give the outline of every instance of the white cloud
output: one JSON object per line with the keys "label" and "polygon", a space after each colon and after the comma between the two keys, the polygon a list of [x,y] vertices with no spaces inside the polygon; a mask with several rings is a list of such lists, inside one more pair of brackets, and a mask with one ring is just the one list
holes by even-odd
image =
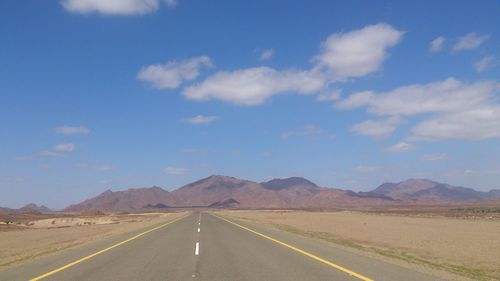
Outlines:
{"label": "white cloud", "polygon": [[271,49],[267,49],[261,52],[260,56],[260,60],[267,60],[271,59],[274,55],[274,49],[270,48]]}
{"label": "white cloud", "polygon": [[366,135],[375,139],[379,139],[386,138],[392,135],[398,126],[405,121],[398,117],[390,117],[386,119],[376,120],[367,120],[357,124],[352,127],[351,130],[352,131],[359,134]]}
{"label": "white cloud", "polygon": [[473,49],[478,47],[488,40],[491,36],[488,34],[479,35],[474,32],[473,32],[459,38],[457,42],[453,47],[453,51],[460,51]]}
{"label": "white cloud", "polygon": [[76,147],[75,144],[71,143],[66,143],[62,144],[58,144],[54,146],[53,145],[52,151],[57,152],[70,152],[74,151],[75,147]]}
{"label": "white cloud", "polygon": [[189,170],[185,168],[168,167],[163,169],[163,172],[170,175],[181,175],[185,174],[189,172]]}
{"label": "white cloud", "polygon": [[159,6],[159,0],[63,0],[59,3],[69,12],[84,14],[93,13],[98,13],[112,15],[131,15],[138,14],[140,15],[155,12]]}
{"label": "white cloud", "polygon": [[415,148],[415,146],[409,143],[405,142],[401,142],[389,147],[388,147],[383,150],[386,152],[397,153],[402,152],[406,152],[413,151]]}
{"label": "white cloud", "polygon": [[439,161],[448,159],[448,156],[446,154],[442,153],[440,154],[429,154],[423,155],[421,159],[424,161]]}
{"label": "white cloud", "polygon": [[337,108],[344,109],[351,109],[366,107],[368,112],[376,115],[397,116],[406,116],[427,114],[429,117],[413,128],[408,140],[426,140],[457,139],[476,140],[500,137],[500,114],[497,94],[500,90],[500,84],[494,81],[483,81],[472,83],[465,83],[450,77],[447,80],[426,84],[417,84],[398,88],[389,92],[377,94],[369,91],[354,94],[336,104]]}
{"label": "white cloud", "polygon": [[342,91],[341,89],[334,89],[332,90],[324,91],[317,96],[316,101],[334,101],[339,99],[341,95]]}
{"label": "white cloud", "polygon": [[441,51],[445,41],[446,40],[445,37],[441,36],[440,36],[436,38],[430,43],[430,52],[436,53],[437,52]]}
{"label": "white cloud", "polygon": [[184,122],[195,125],[202,125],[211,123],[219,118],[216,116],[210,116],[198,115],[196,116],[183,119]]}
{"label": "white cloud", "polygon": [[87,128],[82,126],[59,126],[54,129],[55,132],[59,134],[69,135],[78,134],[88,134],[90,133],[90,129]]}
{"label": "white cloud", "polygon": [[453,78],[445,79],[447,80],[426,84],[417,84],[401,87],[385,93],[378,94],[368,91],[353,94],[337,103],[337,107],[341,109],[352,109],[365,106],[368,108],[368,112],[378,115],[413,115],[425,113],[455,112],[490,103],[494,101],[492,94],[498,87],[497,83],[489,81],[485,81],[467,84]]}
{"label": "white cloud", "polygon": [[319,135],[324,132],[323,131],[322,129],[316,127],[315,125],[311,124],[306,124],[302,129],[295,131],[291,131],[285,132],[281,134],[281,137],[285,139],[292,137],[314,137]]}
{"label": "white cloud", "polygon": [[272,96],[277,94],[289,92],[296,92],[302,94],[311,94],[320,90],[324,84],[324,80],[321,74],[318,74],[307,71],[290,70],[280,71],[267,67],[256,67],[228,72],[220,71],[200,83],[189,86],[185,88],[182,94],[188,99],[200,101],[215,99],[230,102],[234,104],[248,106],[259,105]]}
{"label": "white cloud", "polygon": [[207,56],[200,56],[181,61],[171,61],[164,64],[149,65],[149,66],[141,68],[137,76],[141,80],[151,83],[153,87],[161,89],[173,89],[179,87],[185,80],[190,81],[195,80],[198,76],[201,68],[205,67],[209,68],[213,66],[213,61]]}
{"label": "white cloud", "polygon": [[317,67],[321,68],[331,73],[336,80],[343,80],[351,78],[364,76],[380,70],[383,62],[388,57],[387,49],[394,46],[401,40],[404,33],[395,29],[391,25],[380,23],[379,24],[367,26],[359,30],[352,31],[347,33],[336,33],[330,36],[322,44],[320,53],[313,60]]}
{"label": "white cloud", "polygon": [[[386,24],[376,24],[352,32],[332,34],[322,45],[320,53],[312,59],[313,67],[308,70],[287,69],[279,70],[268,67],[257,67],[247,68],[231,71],[220,71],[199,83],[193,84],[185,88],[182,93],[187,99],[198,101],[204,101],[216,99],[232,103],[237,105],[252,106],[263,104],[266,100],[275,95],[286,93],[307,94],[313,94],[327,89],[329,84],[338,80],[344,80],[348,78],[360,77],[380,70],[383,62],[387,57],[387,49],[395,45],[401,40],[403,33]],[[138,78],[153,82],[157,88],[173,88],[180,85],[180,80],[176,70],[173,74],[164,75],[164,68],[170,69],[170,65],[154,66],[154,68],[142,70]],[[333,92],[331,96],[320,95],[319,100],[334,99]],[[140,75],[144,72],[149,75]]]}
{"label": "white cloud", "polygon": [[412,134],[408,139],[415,140],[436,140],[453,139],[476,140],[481,140],[491,138],[500,138],[500,105],[486,106],[478,108],[473,108],[466,110],[438,116],[422,122],[412,129]]}
{"label": "white cloud", "polygon": [[483,72],[489,69],[493,66],[494,60],[494,56],[489,55],[484,57],[475,63],[474,66],[477,72]]}

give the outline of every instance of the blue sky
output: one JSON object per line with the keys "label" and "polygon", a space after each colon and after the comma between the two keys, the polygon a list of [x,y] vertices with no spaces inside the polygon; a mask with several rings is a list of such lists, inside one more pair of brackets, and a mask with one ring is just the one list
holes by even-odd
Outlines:
{"label": "blue sky", "polygon": [[303,176],[323,186],[367,191],[386,181],[398,181],[408,178],[425,178],[485,190],[500,188],[500,40],[500,1],[404,1],[296,1],[84,0],[32,1],[1,1],[0,9],[0,206],[17,207],[32,202],[60,208],[105,191],[156,185],[171,189],[211,174],[222,174],[259,181],[276,177]]}

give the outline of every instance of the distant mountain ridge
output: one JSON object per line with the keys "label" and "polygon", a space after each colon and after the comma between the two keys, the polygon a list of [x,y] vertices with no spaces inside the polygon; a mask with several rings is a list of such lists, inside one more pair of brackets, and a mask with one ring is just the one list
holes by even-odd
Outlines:
{"label": "distant mountain ridge", "polygon": [[0,214],[24,213],[42,213],[42,214],[54,212],[52,210],[47,207],[43,205],[39,206],[33,203],[30,203],[18,209],[6,208],[0,207]]}
{"label": "distant mountain ridge", "polygon": [[142,209],[149,205],[163,204],[168,205],[170,204],[164,202],[170,201],[170,196],[169,192],[157,186],[154,186],[150,188],[133,188],[123,191],[118,191],[114,192],[110,190],[106,190],[106,191],[97,196],[66,208],[65,211],[81,212],[81,211],[93,209],[105,211],[129,211]]}
{"label": "distant mountain ridge", "polygon": [[186,207],[245,208],[336,208],[359,207],[382,206],[394,204],[413,204],[417,203],[431,204],[469,202],[473,201],[500,198],[500,190],[493,190],[489,192],[481,192],[468,188],[452,186],[423,179],[412,179],[397,183],[385,183],[370,192],[355,192],[341,189],[321,187],[304,178],[296,177],[276,179],[261,183],[220,175],[214,175],[183,186],[170,192],[156,186],[149,188],[135,188],[115,192],[108,190],[95,197],[67,207],[64,211],[79,212],[91,209],[107,211],[136,211],[151,208]]}
{"label": "distant mountain ridge", "polygon": [[53,211],[47,207],[43,205],[39,206],[33,203],[30,203],[19,209],[18,210],[18,211],[25,212],[32,212],[49,213]]}
{"label": "distant mountain ridge", "polygon": [[461,202],[477,200],[483,200],[500,198],[500,190],[493,190],[486,192],[477,191],[471,188],[460,187],[442,183],[440,183],[425,179],[410,179],[397,183],[385,183],[381,185],[374,190],[366,193],[369,194],[387,196],[397,200],[402,200],[421,201],[429,203],[435,202],[439,203],[454,202]]}

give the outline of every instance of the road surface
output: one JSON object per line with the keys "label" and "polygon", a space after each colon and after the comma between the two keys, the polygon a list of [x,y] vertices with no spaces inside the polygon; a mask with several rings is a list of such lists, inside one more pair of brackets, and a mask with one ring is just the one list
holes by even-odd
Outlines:
{"label": "road surface", "polygon": [[154,227],[63,252],[42,258],[15,268],[0,272],[0,280],[121,280],[161,280],[184,281],[182,280],[233,281],[256,280],[263,281],[332,280],[336,281],[355,280],[413,281],[438,280],[437,278],[374,259],[354,254],[336,247],[329,243],[306,238],[283,231],[245,222],[226,219],[211,213],[192,212],[176,220],[167,222]]}

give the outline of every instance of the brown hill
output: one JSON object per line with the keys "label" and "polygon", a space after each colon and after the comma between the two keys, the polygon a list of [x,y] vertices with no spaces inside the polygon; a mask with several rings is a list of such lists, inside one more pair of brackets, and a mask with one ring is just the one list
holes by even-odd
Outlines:
{"label": "brown hill", "polygon": [[72,205],[64,209],[64,211],[73,212],[83,212],[81,211],[92,209],[104,211],[132,211],[141,209],[149,204],[154,205],[160,203],[170,202],[171,198],[170,193],[162,188],[154,186],[150,188],[134,188],[123,191],[119,191],[115,192],[108,190],[93,198],[84,201],[78,204]]}
{"label": "brown hill", "polygon": [[3,215],[12,213],[15,210],[8,208],[4,207],[0,207],[0,215]]}
{"label": "brown hill", "polygon": [[197,181],[179,188],[171,192],[166,191],[158,187],[130,189],[125,191],[114,192],[109,190],[95,197],[78,204],[67,207],[65,211],[79,212],[90,209],[96,209],[106,211],[130,211],[139,210],[156,206],[183,207],[207,206],[218,207],[261,208],[296,208],[350,206],[361,204],[365,205],[370,204],[383,204],[386,200],[378,198],[365,199],[354,193],[332,188],[322,188],[311,182],[302,178],[275,179],[261,184],[246,180],[242,180],[232,177],[215,175]]}
{"label": "brown hill", "polygon": [[410,179],[397,183],[385,183],[378,187],[374,190],[364,194],[381,195],[389,197],[397,200],[410,201],[415,201],[425,203],[447,203],[473,201],[484,200],[489,200],[497,198],[500,198],[500,192],[497,190],[493,190],[489,192],[482,192],[469,188],[453,186],[448,184],[440,183],[424,179]]}
{"label": "brown hill", "polygon": [[49,213],[53,211],[51,210],[45,206],[41,205],[42,206],[39,206],[33,203],[31,203],[17,210],[19,212],[34,212],[45,213]]}
{"label": "brown hill", "polygon": [[340,189],[319,187],[314,183],[306,179],[297,177],[282,179],[275,179],[261,183],[219,175],[214,175],[180,187],[170,192],[158,187],[132,189],[114,192],[109,190],[95,197],[78,204],[70,206],[64,211],[80,212],[84,210],[93,209],[105,211],[133,211],[147,209],[156,209],[172,207],[196,207],[241,208],[341,208],[364,207],[397,204],[430,204],[453,203],[477,200],[500,198],[500,192],[492,191],[488,193],[476,191],[468,188],[456,187],[427,180],[419,180],[413,179],[398,183],[386,183],[370,192],[353,192]]}
{"label": "brown hill", "polygon": [[175,206],[208,206],[216,202],[220,202],[232,198],[240,203],[240,207],[253,208],[262,208],[260,207],[277,208],[282,207],[286,205],[284,201],[273,191],[265,188],[258,183],[246,180],[242,180],[232,177],[217,175],[209,177],[184,186],[172,192],[175,202]]}
{"label": "brown hill", "polygon": [[50,209],[44,206],[39,206],[35,204],[31,203],[25,206],[18,209],[0,207],[0,215],[15,214],[25,213],[28,214],[42,214],[50,213],[54,212]]}

